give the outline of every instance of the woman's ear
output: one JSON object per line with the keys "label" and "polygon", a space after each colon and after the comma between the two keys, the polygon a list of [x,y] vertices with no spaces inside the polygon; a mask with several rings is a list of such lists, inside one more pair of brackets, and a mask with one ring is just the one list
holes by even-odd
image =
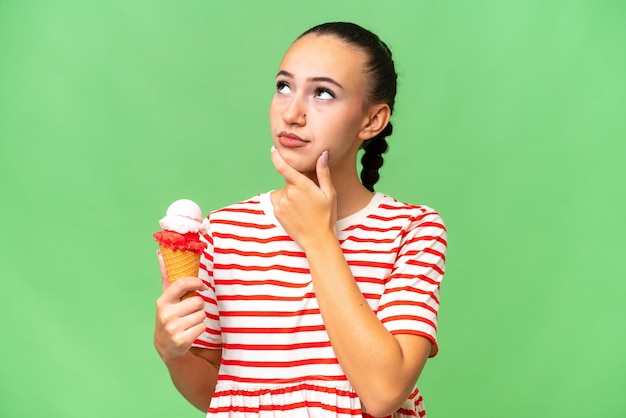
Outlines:
{"label": "woman's ear", "polygon": [[363,140],[367,140],[375,136],[383,130],[387,125],[390,119],[391,111],[387,104],[379,104],[371,107],[364,125],[358,135],[359,139]]}

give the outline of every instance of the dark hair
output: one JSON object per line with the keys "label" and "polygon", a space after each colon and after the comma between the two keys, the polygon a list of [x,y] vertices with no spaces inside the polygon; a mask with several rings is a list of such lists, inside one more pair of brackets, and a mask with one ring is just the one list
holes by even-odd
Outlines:
{"label": "dark hair", "polygon": [[[391,51],[385,43],[375,34],[353,23],[345,22],[331,22],[316,26],[304,32],[298,39],[309,34],[325,35],[334,36],[356,47],[365,52],[368,58],[366,65],[366,70],[371,82],[370,86],[369,99],[372,103],[386,103],[393,113],[397,86],[397,77]],[[393,128],[390,121],[385,128],[377,135],[365,141],[362,146],[364,152],[361,161],[363,167],[360,176],[363,184],[369,191],[374,191],[374,185],[379,179],[379,169],[383,164],[383,154],[388,148],[386,137],[392,134]]]}

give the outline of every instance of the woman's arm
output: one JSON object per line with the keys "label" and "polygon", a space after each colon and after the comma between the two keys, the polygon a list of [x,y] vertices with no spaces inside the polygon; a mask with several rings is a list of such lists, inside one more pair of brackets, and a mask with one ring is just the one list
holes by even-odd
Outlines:
{"label": "woman's arm", "polygon": [[181,300],[182,296],[188,292],[205,289],[201,279],[194,277],[181,278],[170,285],[162,259],[159,253],[163,287],[163,293],[156,301],[156,314],[154,338],[154,345],[159,355],[167,367],[174,385],[183,396],[193,405],[202,411],[206,413],[215,388],[221,357],[221,350],[192,347],[193,343],[205,329],[204,321],[205,317],[203,300],[197,296]]}
{"label": "woman's arm", "polygon": [[172,381],[174,385],[187,401],[203,412],[207,412],[215,388],[221,356],[221,350],[192,347],[190,350],[181,356],[169,359],[164,361],[168,369]]}
{"label": "woman's arm", "polygon": [[328,166],[321,157],[316,166],[319,186],[288,165],[275,150],[271,155],[275,166],[287,182],[279,200],[274,207],[274,213],[291,237],[304,248],[309,264],[316,296],[327,332],[340,364],[351,384],[355,389],[369,414],[376,416],[386,416],[397,410],[406,400],[415,387],[416,382],[431,352],[432,342],[425,337],[410,335],[392,335],[372,311],[357,285],[346,261],[336,236],[336,198]]}
{"label": "woman's arm", "polygon": [[397,410],[406,400],[415,387],[416,382],[430,354],[432,345],[431,341],[424,337],[409,335],[392,335],[383,325],[371,309],[358,287],[346,262],[336,237],[329,235],[327,239],[319,240],[315,246],[310,246],[305,250],[309,262],[316,295],[325,326],[338,360],[350,382],[357,392],[369,414],[376,416],[386,416]]}

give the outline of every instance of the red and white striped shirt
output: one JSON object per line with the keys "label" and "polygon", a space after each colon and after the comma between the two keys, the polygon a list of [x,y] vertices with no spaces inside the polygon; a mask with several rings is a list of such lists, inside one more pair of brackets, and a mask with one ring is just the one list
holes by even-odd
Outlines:
{"label": "red and white striped shirt", "polygon": [[[301,247],[291,239],[274,216],[269,192],[213,212],[209,215],[210,227],[205,239],[209,245],[203,255],[199,274],[209,289],[200,293],[205,300],[206,330],[195,342],[194,346],[223,350],[217,385],[206,417],[368,417],[336,358],[324,325],[315,295],[306,257]],[[338,237],[346,260],[359,287],[371,308],[390,333],[424,336],[433,342],[433,357],[437,350],[436,332],[440,285],[444,272],[446,241],[446,230],[439,214],[428,207],[401,203],[381,193],[376,193],[369,204],[360,211],[337,222]],[[425,416],[421,394],[416,389],[393,417]]]}

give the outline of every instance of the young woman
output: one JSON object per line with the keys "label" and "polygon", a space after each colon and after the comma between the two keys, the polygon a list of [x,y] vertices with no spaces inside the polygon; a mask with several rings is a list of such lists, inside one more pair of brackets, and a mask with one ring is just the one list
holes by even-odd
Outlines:
{"label": "young woman", "polygon": [[[440,216],[429,207],[401,203],[373,189],[392,128],[389,121],[394,105],[397,78],[390,50],[376,35],[352,23],[330,23],[311,28],[297,39],[284,56],[277,75],[276,92],[270,108],[273,165],[285,180],[284,187],[210,213],[210,228],[198,278],[187,277],[168,286],[163,266],[164,292],[157,302],[155,345],[180,393],[210,417],[406,417],[425,416],[422,398],[415,385],[427,359],[437,353],[436,330],[440,284],[444,270],[446,232]],[[356,168],[357,152],[364,149],[360,179]],[[193,289],[201,295],[180,301],[182,294]]]}

